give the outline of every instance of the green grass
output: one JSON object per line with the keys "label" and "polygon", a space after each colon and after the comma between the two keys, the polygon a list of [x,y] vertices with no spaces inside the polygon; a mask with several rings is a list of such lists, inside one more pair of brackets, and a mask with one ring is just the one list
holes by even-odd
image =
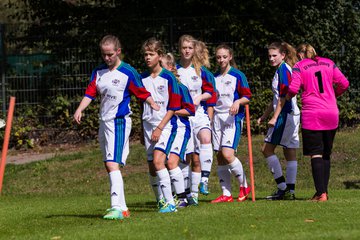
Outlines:
{"label": "green grass", "polygon": [[[253,148],[256,190],[256,202],[249,201],[242,203],[219,204],[215,205],[208,203],[220,194],[214,163],[210,187],[212,193],[206,197],[201,197],[199,206],[183,209],[174,214],[157,214],[153,195],[148,184],[147,168],[143,146],[136,144],[132,146],[127,166],[122,171],[124,178],[127,204],[132,214],[131,218],[120,221],[106,221],[102,219],[105,209],[109,208],[108,178],[101,159],[99,150],[93,147],[81,152],[64,156],[59,156],[49,160],[20,165],[7,165],[2,195],[0,197],[0,239],[152,239],[315,239],[359,239],[360,231],[358,227],[360,223],[360,177],[358,173],[360,166],[360,129],[353,129],[338,132],[335,142],[332,164],[332,172],[330,184],[330,201],[322,203],[314,203],[306,200],[313,195],[314,190],[309,159],[298,152],[299,164],[296,201],[276,201],[270,202],[263,199],[276,186],[259,151],[262,144],[262,136],[253,136]],[[248,172],[246,143],[248,141],[244,138],[237,154]],[[233,190],[238,188],[233,181]],[[278,149],[280,157],[282,149]]]}

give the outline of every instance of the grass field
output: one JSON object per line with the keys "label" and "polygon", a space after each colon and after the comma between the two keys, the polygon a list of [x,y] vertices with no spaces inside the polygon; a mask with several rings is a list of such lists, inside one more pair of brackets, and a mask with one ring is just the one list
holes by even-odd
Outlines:
{"label": "grass field", "polygon": [[[298,153],[299,162],[296,201],[267,201],[263,198],[274,189],[274,182],[259,151],[263,137],[254,135],[253,142],[256,195],[256,202],[233,203],[212,205],[208,202],[220,194],[220,190],[214,164],[210,182],[211,195],[205,197],[201,196],[199,206],[183,209],[173,214],[158,214],[153,195],[148,183],[147,169],[143,145],[133,144],[127,165],[123,170],[127,202],[132,214],[131,218],[121,221],[106,221],[101,218],[105,209],[109,207],[108,178],[100,158],[100,152],[96,146],[91,146],[87,149],[77,153],[22,165],[7,165],[2,195],[0,197],[0,239],[178,239],[328,239],[360,239],[360,233],[360,177],[359,173],[360,165],[360,128],[338,132],[335,142],[332,164],[332,173],[330,181],[330,200],[321,204],[307,201],[314,193],[309,159]],[[248,141],[244,138],[237,154],[248,172],[246,142]],[[233,196],[237,195],[237,186],[233,180]],[[280,157],[282,150],[278,148]]]}

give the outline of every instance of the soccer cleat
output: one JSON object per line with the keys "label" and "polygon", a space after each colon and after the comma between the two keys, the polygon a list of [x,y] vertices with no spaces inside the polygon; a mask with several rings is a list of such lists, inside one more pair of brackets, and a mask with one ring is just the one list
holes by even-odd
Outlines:
{"label": "soccer cleat", "polygon": [[109,209],[107,209],[106,213],[103,217],[104,219],[111,220],[120,220],[124,219],[124,217],[121,210],[113,208]]}
{"label": "soccer cleat", "polygon": [[204,195],[209,195],[210,191],[209,193],[208,187],[208,183],[206,182],[200,182],[199,188],[199,192]]}
{"label": "soccer cleat", "polygon": [[157,206],[159,210],[160,209],[165,205],[166,205],[165,199],[163,198],[162,198],[157,202]]}
{"label": "soccer cleat", "polygon": [[129,218],[130,216],[130,212],[128,208],[126,211],[122,211],[122,214],[124,218]]}
{"label": "soccer cleat", "polygon": [[284,197],[286,190],[276,189],[278,190],[275,190],[273,194],[266,197],[267,200],[283,200],[284,198]]}
{"label": "soccer cleat", "polygon": [[240,187],[239,196],[238,194],[237,202],[241,202],[245,201],[248,197],[248,196],[251,191],[251,189],[249,185],[248,187],[244,188],[246,187]]}
{"label": "soccer cleat", "polygon": [[188,203],[186,198],[179,198],[178,201],[179,202],[175,205],[179,208],[184,208],[188,206]]}
{"label": "soccer cleat", "polygon": [[290,190],[286,190],[283,198],[285,200],[296,200],[295,195],[295,193],[294,192],[290,192]]}
{"label": "soccer cleat", "polygon": [[160,207],[159,213],[166,213],[177,212],[176,206],[174,205],[173,205],[166,203],[161,209]]}
{"label": "soccer cleat", "polygon": [[327,193],[323,193],[319,196],[315,194],[311,200],[311,201],[320,202],[324,202],[328,200],[328,198]]}
{"label": "soccer cleat", "polygon": [[198,198],[193,196],[191,197],[189,197],[187,198],[188,206],[198,206]]}
{"label": "soccer cleat", "polygon": [[222,195],[217,198],[211,201],[211,203],[216,203],[229,202],[233,202],[233,198],[232,196],[228,196]]}

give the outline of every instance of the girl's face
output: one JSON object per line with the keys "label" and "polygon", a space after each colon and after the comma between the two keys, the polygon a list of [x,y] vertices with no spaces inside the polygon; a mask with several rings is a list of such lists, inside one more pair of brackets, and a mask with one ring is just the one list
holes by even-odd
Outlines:
{"label": "girl's face", "polygon": [[120,59],[119,56],[121,54],[121,50],[120,48],[116,50],[114,44],[110,43],[111,44],[106,44],[101,46],[101,54],[104,61],[108,66],[110,69],[116,67]]}
{"label": "girl's face", "polygon": [[184,41],[182,44],[181,49],[181,58],[185,59],[186,60],[191,60],[194,54],[194,50],[195,51],[193,42],[188,41]]}
{"label": "girl's face", "polygon": [[285,57],[285,53],[280,53],[279,49],[269,49],[268,52],[269,55],[268,55],[271,67],[272,66],[279,66],[281,64]]}
{"label": "girl's face", "polygon": [[232,61],[232,56],[229,51],[229,50],[221,48],[217,50],[216,55],[216,60],[218,64],[222,70],[226,70],[226,69],[230,64],[231,59]]}
{"label": "girl's face", "polygon": [[161,57],[156,51],[154,51],[147,49],[144,53],[144,59],[146,64],[148,68],[152,69],[158,65],[160,61]]}

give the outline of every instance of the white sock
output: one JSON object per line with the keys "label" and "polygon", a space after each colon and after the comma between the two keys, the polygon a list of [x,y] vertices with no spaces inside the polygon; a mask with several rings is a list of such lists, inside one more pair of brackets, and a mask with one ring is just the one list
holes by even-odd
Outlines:
{"label": "white sock", "polygon": [[213,159],[213,153],[212,144],[200,144],[200,150],[199,157],[201,165],[201,173],[202,171],[201,178],[201,182],[208,182],[208,180],[211,170]]}
{"label": "white sock", "polygon": [[190,189],[190,180],[189,175],[190,169],[189,164],[181,163],[180,161],[179,166],[181,168],[183,176],[184,182],[184,186],[185,190]]}
{"label": "white sock", "polygon": [[125,211],[128,209],[126,205],[124,192],[124,188],[123,179],[120,170],[116,170],[109,173],[110,184],[111,204],[111,208],[119,209],[120,210]]}
{"label": "white sock", "polygon": [[222,195],[227,196],[231,196],[231,172],[228,165],[218,165],[217,170],[219,181],[222,191]]}
{"label": "white sock", "polygon": [[[272,155],[266,158],[268,165],[268,166],[270,170],[273,174],[275,180],[280,179],[278,178],[283,177],[282,168],[279,160],[277,156],[276,155]],[[277,185],[279,189],[284,190],[286,189],[286,183],[284,182],[278,182]]]}
{"label": "white sock", "polygon": [[167,169],[165,167],[164,169],[157,171],[156,172],[157,175],[159,179],[159,185],[161,189],[163,195],[165,199],[166,203],[168,203],[172,205],[175,205],[171,190],[171,183],[169,173]]}
{"label": "white sock", "polygon": [[159,187],[159,183],[158,185],[159,180],[157,176],[153,176],[149,174],[149,181],[155,196],[157,201],[158,201],[163,198],[163,195]]}
{"label": "white sock", "polygon": [[298,162],[295,160],[291,161],[287,161],[286,172],[286,184],[289,185],[293,185],[293,190],[291,187],[290,190],[292,192],[294,192],[295,185],[296,181],[297,173],[297,168]]}
{"label": "white sock", "polygon": [[235,157],[235,159],[232,163],[228,164],[230,170],[235,176],[239,183],[239,185],[242,185],[244,182],[244,174],[243,167],[239,159]]}
{"label": "white sock", "polygon": [[197,172],[192,172],[191,175],[191,192],[192,196],[193,196],[197,197],[198,195],[198,189],[200,182],[201,177],[201,173]]}
{"label": "white sock", "polygon": [[177,167],[169,171],[170,177],[173,188],[174,186],[175,192],[176,194],[180,194],[185,192],[184,184],[184,180],[182,172],[183,171],[179,168],[181,167]]}

